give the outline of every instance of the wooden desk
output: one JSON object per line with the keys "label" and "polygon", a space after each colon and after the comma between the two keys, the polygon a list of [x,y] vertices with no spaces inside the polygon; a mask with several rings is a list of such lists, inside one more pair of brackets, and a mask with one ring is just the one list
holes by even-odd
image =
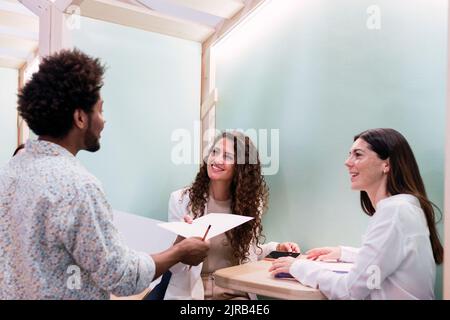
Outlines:
{"label": "wooden desk", "polygon": [[222,287],[247,292],[253,293],[269,297],[293,300],[322,300],[326,298],[319,290],[304,286],[295,280],[279,279],[273,278],[268,271],[272,263],[271,261],[262,260],[262,261],[248,263],[237,266],[217,270],[214,274],[216,284]]}

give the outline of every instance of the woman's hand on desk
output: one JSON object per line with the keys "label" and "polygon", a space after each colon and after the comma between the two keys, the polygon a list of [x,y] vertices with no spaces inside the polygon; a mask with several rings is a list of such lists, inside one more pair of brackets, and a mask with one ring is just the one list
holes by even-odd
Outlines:
{"label": "woman's hand on desk", "polygon": [[289,273],[289,272],[291,265],[298,259],[291,257],[281,257],[272,262],[272,266],[270,267],[269,272],[274,276],[279,273]]}
{"label": "woman's hand on desk", "polygon": [[308,259],[321,261],[322,260],[336,260],[340,259],[341,255],[341,248],[339,247],[322,247],[320,248],[315,248],[310,250],[306,252],[307,256]]}
{"label": "woman's hand on desk", "polygon": [[276,247],[276,251],[292,252],[299,253],[300,251],[299,245],[293,242],[285,242],[283,243],[279,243]]}

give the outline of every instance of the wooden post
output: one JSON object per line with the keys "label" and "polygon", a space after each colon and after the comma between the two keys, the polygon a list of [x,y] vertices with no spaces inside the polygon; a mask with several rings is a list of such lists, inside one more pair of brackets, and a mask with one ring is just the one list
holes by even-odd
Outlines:
{"label": "wooden post", "polygon": [[200,119],[201,121],[201,142],[200,149],[201,155],[200,159],[203,159],[204,151],[214,137],[212,136],[205,136],[205,133],[209,130],[215,130],[215,105],[218,99],[217,91],[215,88],[215,66],[212,53],[212,48],[208,48],[202,52],[202,62],[201,97]]}
{"label": "wooden post", "polygon": [[[17,112],[17,146],[18,146],[23,143],[24,143],[24,129],[23,127],[24,121]],[[18,71],[18,91],[19,91],[23,88],[24,84],[24,77],[26,65],[25,63]]]}
{"label": "wooden post", "polygon": [[[204,150],[214,137],[211,135],[206,138],[205,133],[210,130],[211,132],[216,129],[216,104],[218,100],[218,92],[216,88],[215,74],[216,68],[214,57],[214,45],[229,33],[233,29],[247,18],[249,14],[253,12],[257,8],[267,0],[243,0],[244,5],[234,16],[229,19],[225,20],[216,27],[215,33],[203,42],[202,47],[202,66],[201,103],[202,107],[200,113],[202,126],[201,131],[201,135],[202,139],[201,144],[201,153],[203,156]],[[208,103],[212,101],[214,103]]]}

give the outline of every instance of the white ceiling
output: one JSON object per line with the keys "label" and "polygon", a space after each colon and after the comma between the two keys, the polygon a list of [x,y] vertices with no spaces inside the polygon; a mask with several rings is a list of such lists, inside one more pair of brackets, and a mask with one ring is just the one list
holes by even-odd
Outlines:
{"label": "white ceiling", "polygon": [[[239,13],[250,0],[75,0],[71,1],[65,0],[49,0],[55,2],[79,4],[81,15],[151,31],[161,33],[194,41],[203,42],[213,35],[219,26]],[[36,16],[17,0],[0,0],[0,67],[19,68],[25,64],[38,50],[39,20]]]}
{"label": "white ceiling", "polygon": [[[145,4],[147,7],[167,15],[203,24],[214,27],[222,21],[223,17],[218,16],[211,13],[201,12],[189,7],[184,6],[184,7],[177,4],[177,1],[165,0],[142,0],[140,4],[143,5]],[[218,14],[217,11],[212,10],[214,13]]]}
{"label": "white ceiling", "polygon": [[0,0],[0,67],[15,68],[20,68],[27,60],[37,50],[38,44],[39,22],[37,17],[16,0]]}

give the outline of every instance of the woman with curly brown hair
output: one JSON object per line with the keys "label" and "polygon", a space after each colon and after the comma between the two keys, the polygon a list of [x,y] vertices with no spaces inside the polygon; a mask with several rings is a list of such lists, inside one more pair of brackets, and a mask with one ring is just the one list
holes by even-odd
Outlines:
{"label": "woman with curly brown hair", "polygon": [[210,240],[210,251],[203,264],[189,270],[184,264],[178,264],[172,268],[172,277],[165,295],[165,299],[243,299],[256,298],[247,293],[223,288],[216,286],[212,274],[219,269],[261,259],[273,250],[300,252],[297,244],[291,242],[262,244],[262,231],[261,216],[267,208],[268,198],[268,188],[261,172],[261,165],[257,151],[250,138],[239,132],[224,132],[216,138],[212,148],[202,165],[192,185],[188,188],[179,190],[172,193],[169,202],[169,221],[177,221],[184,220],[189,223],[194,219],[210,213],[228,213],[251,217],[254,219]]}

